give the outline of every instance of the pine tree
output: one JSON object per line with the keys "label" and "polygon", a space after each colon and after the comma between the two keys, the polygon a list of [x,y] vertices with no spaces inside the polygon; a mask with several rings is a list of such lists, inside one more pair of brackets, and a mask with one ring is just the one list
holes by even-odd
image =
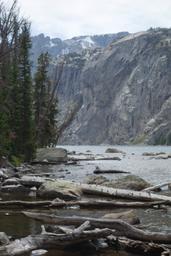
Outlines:
{"label": "pine tree", "polygon": [[14,0],[11,8],[7,8],[4,3],[0,0],[0,163],[2,156],[6,155],[9,159],[13,156],[21,158],[26,161],[29,161],[33,156],[35,147],[34,143],[33,106],[33,100],[32,87],[29,56],[29,51],[31,46],[30,39],[30,24],[22,18],[20,18],[17,6],[17,1]]}
{"label": "pine tree", "polygon": [[19,86],[21,93],[21,123],[20,132],[21,140],[20,138],[21,145],[19,145],[21,149],[21,152],[23,156],[25,161],[28,161],[32,159],[34,154],[35,145],[34,144],[34,133],[33,112],[33,107],[32,102],[33,104],[32,91],[31,70],[31,66],[29,58],[29,51],[31,46],[30,33],[30,26],[31,25],[26,22],[25,22],[22,27],[22,32],[19,39],[20,44],[19,61]]}
{"label": "pine tree", "polygon": [[37,146],[40,147],[48,146],[52,146],[56,141],[57,125],[56,121],[57,107],[57,99],[56,97],[52,98],[52,84],[49,78],[48,73],[50,58],[49,54],[47,53],[43,53],[39,56],[38,61],[37,72],[36,72],[34,80],[35,94],[34,92],[35,98],[35,102],[34,106],[35,110],[36,135]]}

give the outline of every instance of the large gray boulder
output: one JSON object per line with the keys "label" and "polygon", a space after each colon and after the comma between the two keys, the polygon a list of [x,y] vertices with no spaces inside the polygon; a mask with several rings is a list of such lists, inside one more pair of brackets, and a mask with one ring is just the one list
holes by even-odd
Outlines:
{"label": "large gray boulder", "polygon": [[37,193],[38,196],[42,198],[51,199],[59,198],[63,200],[75,200],[80,198],[81,194],[81,189],[73,183],[68,181],[62,180],[58,179],[60,180],[50,181],[46,181],[46,182],[42,184]]}
{"label": "large gray boulder", "polygon": [[56,162],[66,162],[67,160],[67,150],[62,148],[40,148],[42,149],[38,149],[37,152],[36,157],[36,161],[40,161],[41,163],[41,161]]}

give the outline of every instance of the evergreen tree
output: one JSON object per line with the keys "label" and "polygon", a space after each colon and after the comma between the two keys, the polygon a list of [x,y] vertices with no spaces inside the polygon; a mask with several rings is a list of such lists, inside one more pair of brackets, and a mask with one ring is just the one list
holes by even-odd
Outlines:
{"label": "evergreen tree", "polygon": [[50,57],[48,53],[43,53],[38,57],[38,62],[37,71],[35,75],[34,82],[35,94],[34,92],[35,98],[35,102],[34,106],[35,110],[36,135],[37,146],[39,147],[50,146],[56,143],[57,123],[56,124],[57,104],[57,97],[52,97],[53,90],[52,89],[52,84],[49,78],[48,73],[50,58]]}
{"label": "evergreen tree", "polygon": [[31,66],[29,58],[29,51],[31,46],[30,33],[30,26],[31,25],[26,22],[25,22],[22,27],[22,32],[19,39],[20,46],[19,53],[19,87],[21,94],[20,111],[21,109],[21,121],[20,134],[21,138],[20,141],[21,145],[19,145],[20,149],[25,161],[28,161],[33,158],[35,146],[34,143],[34,133],[33,112],[33,107],[32,102],[33,104],[32,91],[31,70]]}

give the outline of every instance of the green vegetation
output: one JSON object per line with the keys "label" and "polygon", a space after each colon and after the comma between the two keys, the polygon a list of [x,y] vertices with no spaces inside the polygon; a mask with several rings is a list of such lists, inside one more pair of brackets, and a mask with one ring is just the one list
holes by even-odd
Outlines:
{"label": "green vegetation", "polygon": [[53,85],[48,75],[48,71],[49,67],[50,57],[48,53],[43,53],[39,56],[38,61],[37,72],[36,72],[34,80],[34,89],[35,87],[34,96],[34,100],[35,104],[34,105],[35,112],[36,134],[37,147],[42,147],[56,144],[57,123],[55,118],[57,114],[57,97],[54,95],[52,85]]}
{"label": "green vegetation", "polygon": [[20,17],[17,6],[17,1],[15,0],[9,10],[4,3],[0,0],[0,163],[2,156],[6,156],[17,166],[21,161],[29,161],[34,157],[36,146],[48,146],[53,144],[56,142],[55,138],[57,131],[55,118],[57,111],[57,102],[55,92],[48,77],[49,58],[48,54],[42,54],[38,60],[38,69],[33,83],[31,75],[31,66],[29,53],[31,48],[30,29],[30,23],[25,19]]}

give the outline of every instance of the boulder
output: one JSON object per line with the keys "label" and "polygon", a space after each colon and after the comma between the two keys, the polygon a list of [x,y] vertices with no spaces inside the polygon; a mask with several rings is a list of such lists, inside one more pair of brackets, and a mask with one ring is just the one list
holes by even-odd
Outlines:
{"label": "boulder", "polygon": [[0,244],[1,246],[9,244],[9,242],[10,242],[8,237],[4,232],[0,232]]}
{"label": "boulder", "polygon": [[86,176],[85,183],[90,184],[103,185],[104,183],[109,181],[107,178],[101,175],[89,175],[87,178]]}
{"label": "boulder", "polygon": [[38,149],[37,152],[36,157],[36,161],[43,162],[43,161],[54,162],[66,162],[67,160],[67,150],[66,150],[62,148],[40,148],[42,149]]}
{"label": "boulder", "polygon": [[41,185],[41,186],[37,192],[37,196],[42,197],[40,198],[52,199],[59,198],[63,200],[75,200],[80,198],[81,194],[81,189],[73,183],[68,181],[62,180],[58,179],[60,180],[51,181],[47,181]]}
{"label": "boulder", "polygon": [[106,149],[105,153],[117,153],[124,154],[126,153],[116,148],[109,148],[107,149]]}
{"label": "boulder", "polygon": [[146,188],[151,186],[151,184],[150,184],[143,179],[138,176],[134,175],[127,175],[126,177],[120,178],[116,180],[112,180],[108,182],[105,182],[104,185],[107,186],[115,188],[126,189],[134,190],[136,191],[140,191]]}
{"label": "boulder", "polygon": [[113,213],[106,214],[101,218],[108,219],[119,219],[124,221],[128,223],[133,225],[138,224],[140,223],[140,219],[137,216],[135,211],[134,210],[130,210],[128,211]]}

